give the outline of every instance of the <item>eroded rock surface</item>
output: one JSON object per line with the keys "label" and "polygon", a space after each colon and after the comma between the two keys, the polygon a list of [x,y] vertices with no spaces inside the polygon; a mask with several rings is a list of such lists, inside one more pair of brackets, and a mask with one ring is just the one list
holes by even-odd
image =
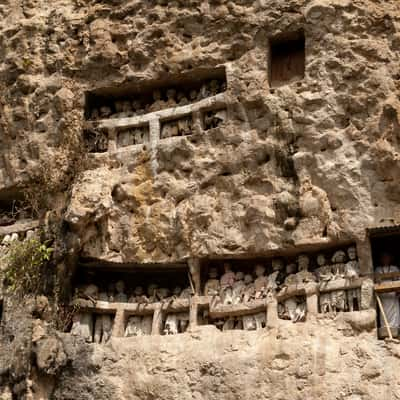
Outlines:
{"label": "eroded rock surface", "polygon": [[[269,256],[312,246],[364,240],[369,226],[400,224],[400,116],[399,86],[400,8],[397,0],[177,0],[173,1],[155,0],[0,0],[0,205],[3,225],[15,220],[13,200],[29,202],[29,218],[16,222],[37,229],[36,221],[63,238],[55,243],[54,262],[63,291],[73,294],[70,286],[78,258],[119,263],[169,263],[196,258]],[[66,334],[63,338],[50,327],[53,317],[39,315],[23,304],[14,303],[15,321],[7,315],[0,336],[0,398],[113,399],[338,399],[400,399],[397,376],[399,351],[396,344],[377,342],[371,320],[340,318],[296,325],[273,331],[221,333],[211,329],[176,337],[113,338],[107,346],[88,345]],[[88,93],[114,97],[131,87],[157,89],[173,82],[178,92],[202,77],[224,66],[227,86],[219,93],[206,92],[201,100],[185,92],[178,97],[194,120],[176,111],[164,115],[172,97],[161,99],[162,107],[150,107],[151,117],[139,116],[147,124],[139,137],[118,148],[117,130],[126,127],[130,111],[121,103],[121,120],[110,127],[112,110],[103,107],[94,121],[87,117]],[[305,77],[271,88],[270,75],[271,57],[270,44],[303,32],[305,40]],[[181,117],[162,138],[160,118]],[[188,106],[199,101],[207,105],[204,109]],[[361,273],[372,272],[361,265]]]}

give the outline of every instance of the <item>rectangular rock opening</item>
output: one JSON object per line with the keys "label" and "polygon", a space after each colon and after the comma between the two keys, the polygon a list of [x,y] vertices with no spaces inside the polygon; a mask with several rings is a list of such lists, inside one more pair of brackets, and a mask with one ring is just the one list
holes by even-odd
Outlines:
{"label": "rectangular rock opening", "polygon": [[149,126],[148,124],[144,125],[122,129],[117,132],[117,147],[120,148],[148,143],[150,139]]}
{"label": "rectangular rock opening", "polygon": [[305,38],[304,31],[298,31],[298,32],[288,35],[270,39],[270,56],[269,69],[270,87],[273,88],[277,87],[297,81],[302,80],[305,75]]}
{"label": "rectangular rock opening", "polygon": [[346,312],[361,311],[361,287],[355,287],[350,289],[341,289],[332,291],[320,292],[319,297],[319,313],[326,314],[335,314],[338,312]]}
{"label": "rectangular rock opening", "polygon": [[298,322],[305,322],[307,313],[307,299],[305,294],[303,295],[300,294],[295,296],[290,297],[278,303],[278,318],[284,320],[289,320],[295,323]]}
{"label": "rectangular rock opening", "polygon": [[182,117],[161,121],[161,134],[160,138],[163,139],[172,138],[170,137],[187,136],[193,134],[193,118],[191,114]]}
{"label": "rectangular rock opening", "polygon": [[216,108],[218,109],[213,109],[203,110],[201,119],[202,123],[202,127],[204,131],[207,131],[218,127],[227,121],[227,109],[225,108]]}
{"label": "rectangular rock opening", "polygon": [[[77,271],[74,282],[74,287],[79,288],[83,288],[88,285],[93,284],[97,286],[99,293],[110,291],[114,291],[113,302],[119,302],[123,303],[127,302],[134,303],[157,302],[172,297],[175,290],[176,296],[179,288],[181,292],[191,292],[189,278],[189,271],[186,264],[151,264],[147,265],[111,263],[82,260]],[[123,288],[118,291],[118,281]]]}
{"label": "rectangular rock opening", "polygon": [[0,193],[0,227],[10,226],[16,223],[16,222],[30,219],[33,217],[33,213],[32,209],[26,200],[24,193],[22,191],[15,189],[16,190],[2,191]]}
{"label": "rectangular rock opening", "polygon": [[149,81],[139,81],[131,82],[112,87],[101,88],[85,93],[85,118],[88,120],[94,120],[112,118],[120,118],[137,116],[157,111],[168,108],[187,105],[218,94],[226,91],[227,84],[225,67],[218,67],[211,69],[198,69],[187,73],[179,74],[166,74],[155,80]]}
{"label": "rectangular rock opening", "polygon": [[370,229],[369,233],[374,270],[375,289],[377,304],[377,314],[378,336],[381,340],[390,336],[399,337],[400,313],[400,304],[399,300],[400,284],[400,249],[399,245],[400,237],[400,225],[394,226],[387,226]]}
{"label": "rectangular rock opening", "polygon": [[104,153],[108,151],[108,136],[107,132],[103,130],[88,129],[83,131],[83,137],[86,149],[87,152],[92,153]]}

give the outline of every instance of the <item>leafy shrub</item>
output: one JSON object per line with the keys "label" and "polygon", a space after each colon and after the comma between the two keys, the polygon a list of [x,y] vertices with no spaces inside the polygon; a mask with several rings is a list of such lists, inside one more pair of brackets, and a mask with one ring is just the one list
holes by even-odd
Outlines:
{"label": "leafy shrub", "polygon": [[22,241],[15,241],[11,243],[4,260],[5,266],[5,282],[10,292],[17,294],[27,294],[29,293],[38,294],[43,287],[43,281],[45,277],[46,268],[50,260],[53,249],[47,246],[48,242],[42,243],[36,238],[32,238]]}

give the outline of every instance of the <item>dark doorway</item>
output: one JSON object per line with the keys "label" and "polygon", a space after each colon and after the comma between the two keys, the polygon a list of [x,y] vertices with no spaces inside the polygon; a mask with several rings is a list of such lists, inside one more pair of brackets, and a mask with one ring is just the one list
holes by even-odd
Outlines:
{"label": "dark doorway", "polygon": [[303,79],[305,74],[305,41],[304,32],[302,31],[287,37],[272,39],[270,43],[270,87],[274,88],[280,86]]}

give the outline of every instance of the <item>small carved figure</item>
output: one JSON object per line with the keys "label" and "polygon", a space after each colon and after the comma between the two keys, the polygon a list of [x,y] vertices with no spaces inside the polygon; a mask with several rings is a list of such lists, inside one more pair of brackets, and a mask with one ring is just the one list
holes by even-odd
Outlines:
{"label": "small carved figure", "polygon": [[123,101],[119,100],[116,100],[114,103],[115,112],[112,116],[116,118],[121,118],[123,113],[124,105],[123,106]]}
{"label": "small carved figure", "polygon": [[143,335],[142,328],[142,318],[139,316],[132,316],[130,317],[129,317],[127,325],[125,331],[124,336],[127,337],[139,336]]}
{"label": "small carved figure", "polygon": [[306,302],[302,299],[300,299],[296,297],[291,297],[293,298],[286,299],[284,303],[285,312],[284,314],[286,318],[290,320],[294,323],[302,321],[305,319],[306,311]]}
{"label": "small carved figure", "polygon": [[234,304],[238,304],[241,302],[243,291],[246,286],[245,282],[244,281],[244,273],[240,271],[237,271],[235,275],[235,281],[233,285],[232,292],[232,299],[233,299],[232,303]]}
{"label": "small carved figure", "polygon": [[308,269],[310,261],[308,256],[303,254],[298,256],[298,261],[299,271],[296,275],[296,279],[298,284],[307,283],[316,281],[316,277],[315,276],[312,272],[308,271]]}
{"label": "small carved figure", "polygon": [[219,295],[220,287],[220,283],[218,279],[217,280],[218,273],[216,268],[211,268],[209,272],[209,278],[205,284],[204,293],[205,296],[217,296]]}
{"label": "small carved figure", "polygon": [[176,121],[172,121],[170,122],[166,122],[162,125],[161,134],[161,139],[163,139],[178,136],[179,132],[178,125]]}
{"label": "small carved figure", "polygon": [[331,295],[331,300],[332,310],[335,314],[338,312],[343,312],[347,310],[347,305],[346,292],[343,290],[335,290],[330,293]]}
{"label": "small carved figure", "polygon": [[159,288],[157,291],[157,295],[158,299],[162,302],[166,302],[167,301],[169,296],[170,296],[170,290],[167,288]]}
{"label": "small carved figure", "polygon": [[125,287],[125,283],[121,280],[119,280],[115,285],[116,290],[115,301],[116,302],[124,303],[128,301],[127,295],[124,293]]}
{"label": "small carved figure", "polygon": [[254,318],[256,322],[256,330],[261,329],[266,327],[266,314],[265,312],[261,312],[254,315]]}
{"label": "small carved figure", "polygon": [[216,96],[214,95],[218,94],[220,88],[218,80],[211,80],[211,82],[209,84],[209,92],[211,96]]}
{"label": "small carved figure", "polygon": [[178,328],[180,333],[183,333],[187,331],[189,324],[189,313],[187,312],[182,312],[177,314],[178,322]]}
{"label": "small carved figure", "polygon": [[359,275],[359,264],[357,260],[357,252],[355,247],[353,246],[352,246],[348,248],[347,252],[349,259],[345,266],[345,277],[351,280],[356,279]]}
{"label": "small carved figure", "polygon": [[332,307],[331,298],[331,294],[328,292],[322,292],[324,293],[320,293],[319,300],[321,313],[329,313],[333,311]]}
{"label": "small carved figure", "polygon": [[180,286],[176,286],[176,288],[175,286],[172,292],[173,298],[175,299],[179,298],[182,292],[182,288]]}
{"label": "small carved figure", "polygon": [[222,328],[223,331],[232,330],[235,328],[235,318],[233,317],[228,317],[225,321]]}
{"label": "small carved figure", "polygon": [[361,307],[361,288],[353,288],[348,290],[347,291],[347,302],[348,308],[350,312],[356,311],[360,311]]}
{"label": "small carved figure", "polygon": [[178,92],[177,97],[177,102],[179,106],[183,106],[189,104],[189,102],[187,98],[183,92]]}
{"label": "small carved figure", "polygon": [[243,329],[249,331],[256,330],[257,328],[257,324],[254,315],[247,315],[243,316]]}
{"label": "small carved figure", "polygon": [[157,301],[157,293],[158,285],[156,284],[150,284],[147,289],[147,294],[149,303],[153,303]]}
{"label": "small carved figure", "polygon": [[145,113],[145,110],[144,110],[140,101],[141,100],[133,100],[131,104],[132,106],[132,108],[133,114],[137,116],[142,115]]}
{"label": "small carved figure", "polygon": [[192,103],[196,102],[199,96],[198,92],[194,89],[190,91],[189,95],[190,103]]}
{"label": "small carved figure", "polygon": [[343,278],[345,273],[345,267],[346,255],[344,251],[340,250],[335,252],[332,258],[332,263],[333,263],[332,267],[335,279],[336,278]]}
{"label": "small carved figure", "polygon": [[192,291],[191,287],[186,287],[188,288],[183,289],[179,296],[180,299],[190,299],[192,295]]}
{"label": "small carved figure", "polygon": [[127,100],[124,100],[122,103],[122,112],[121,117],[127,118],[125,117],[131,117],[134,115],[132,111],[131,104],[131,102]]}
{"label": "small carved figure", "polygon": [[144,336],[145,335],[151,335],[152,331],[153,316],[151,315],[145,315],[142,319],[141,329]]}
{"label": "small carved figure", "polygon": [[178,334],[178,321],[177,314],[175,313],[170,313],[172,314],[168,314],[166,320],[163,333],[166,335],[171,335]]}
{"label": "small carved figure", "polygon": [[83,293],[84,297],[90,299],[88,300],[96,301],[98,298],[99,290],[97,286],[93,284],[88,284],[90,285],[85,286],[83,290]]}
{"label": "small carved figure", "polygon": [[153,104],[149,107],[149,111],[152,112],[154,112],[160,110],[164,108],[166,104],[162,99],[161,97],[161,93],[159,90],[155,90],[153,93]]}
{"label": "small carved figure", "polygon": [[99,110],[96,108],[95,108],[91,111],[90,118],[92,120],[98,120],[100,116]]}
{"label": "small carved figure", "polygon": [[332,270],[330,265],[326,265],[326,259],[324,255],[325,254],[319,254],[317,257],[317,261],[318,267],[316,271],[317,277],[318,277],[320,281],[325,282],[331,280],[333,277]]}
{"label": "small carved figure", "polygon": [[255,297],[256,299],[260,299],[266,297],[268,280],[266,276],[265,275],[265,268],[263,265],[259,264],[255,266],[254,272],[256,276],[256,278],[254,282],[255,288]]}
{"label": "small carved figure", "polygon": [[203,84],[199,92],[199,94],[198,96],[199,100],[204,99],[210,96],[210,92],[207,84]]}
{"label": "small carved figure", "polygon": [[186,136],[192,134],[192,121],[191,117],[183,117],[177,121],[178,131],[178,135],[182,136]]}
{"label": "small carved figure", "polygon": [[273,259],[272,262],[272,266],[273,272],[268,276],[267,281],[267,292],[275,292],[278,288],[278,278],[280,274],[284,267],[283,261],[280,259]]}
{"label": "small carved figure", "polygon": [[85,341],[89,343],[93,341],[93,319],[91,314],[83,312],[84,313],[78,313],[73,316],[73,323],[72,327],[71,332],[74,335],[83,337]]}
{"label": "small carved figure", "polygon": [[148,299],[144,293],[143,287],[139,286],[137,286],[134,291],[134,294],[129,298],[129,302],[131,303],[135,303],[142,304],[148,303]]}
{"label": "small carved figure", "polygon": [[243,288],[242,295],[243,302],[245,303],[255,299],[255,295],[256,291],[252,275],[247,273],[244,277],[244,279],[245,287]]}
{"label": "small carved figure", "polygon": [[297,281],[296,275],[297,269],[297,265],[293,263],[286,265],[286,273],[287,275],[284,282],[284,286],[288,287],[289,286],[296,285]]}
{"label": "small carved figure", "polygon": [[112,112],[110,107],[106,106],[102,106],[100,109],[100,116],[102,119],[109,118],[111,116]]}
{"label": "small carved figure", "polygon": [[224,263],[224,273],[221,278],[220,281],[220,296],[223,304],[232,304],[233,284],[234,286],[235,278],[235,274],[231,269],[231,265],[228,263]]}
{"label": "small carved figure", "polygon": [[176,94],[176,90],[172,88],[171,88],[167,90],[166,94],[167,98],[166,105],[168,107],[175,107],[177,104],[175,98]]}
{"label": "small carved figure", "polygon": [[216,111],[209,111],[205,113],[204,118],[204,129],[207,130],[211,129],[216,128],[222,123],[227,120],[227,115],[226,110],[220,110]]}

